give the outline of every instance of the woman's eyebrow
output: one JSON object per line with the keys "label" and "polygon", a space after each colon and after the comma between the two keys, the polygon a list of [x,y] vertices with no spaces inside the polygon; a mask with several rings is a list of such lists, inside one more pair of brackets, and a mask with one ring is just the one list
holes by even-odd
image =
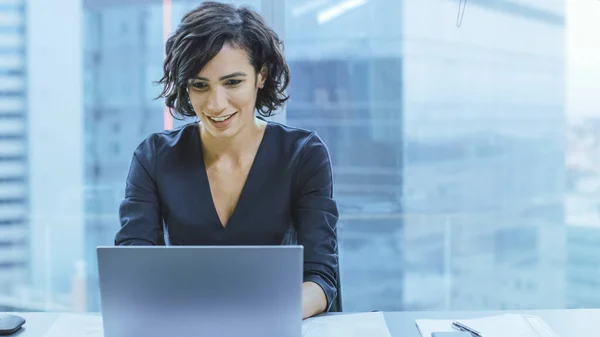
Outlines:
{"label": "woman's eyebrow", "polygon": [[[239,71],[233,73],[226,75],[225,75],[219,78],[220,81],[234,77],[243,76],[247,76],[247,74],[243,72]],[[208,79],[204,77],[197,76],[193,78],[200,80],[209,81]]]}

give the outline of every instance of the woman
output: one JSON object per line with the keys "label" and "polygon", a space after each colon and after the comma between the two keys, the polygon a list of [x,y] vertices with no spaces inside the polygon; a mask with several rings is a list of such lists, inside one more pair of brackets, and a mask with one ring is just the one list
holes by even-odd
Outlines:
{"label": "woman", "polygon": [[152,134],[135,149],[127,181],[125,198],[120,207],[121,230],[116,234],[115,245],[278,245],[289,241],[290,235],[296,235],[298,244],[304,245],[303,318],[327,311],[336,296],[337,240],[335,232],[338,215],[336,203],[332,198],[332,172],[327,148],[315,133],[264,120],[255,115],[269,116],[289,98],[284,93],[289,81],[289,72],[277,34],[266,26],[260,15],[248,8],[239,8],[215,2],[204,2],[201,6],[186,14],[176,31],[167,41],[162,94],[168,107],[183,116],[198,117],[201,122],[188,124],[178,129]]}

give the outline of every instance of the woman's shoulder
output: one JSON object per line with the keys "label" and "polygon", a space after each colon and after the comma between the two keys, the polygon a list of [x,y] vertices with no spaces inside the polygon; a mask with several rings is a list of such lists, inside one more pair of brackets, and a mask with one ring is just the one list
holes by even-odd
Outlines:
{"label": "woman's shoulder", "polygon": [[293,166],[298,165],[302,166],[306,163],[314,160],[319,161],[329,161],[329,151],[326,145],[319,136],[316,131],[306,129],[287,125],[276,122],[269,122],[269,126],[273,135],[271,139],[271,145],[272,153],[277,153],[281,154],[280,159],[285,161]]}
{"label": "woman's shoulder", "polygon": [[193,146],[193,141],[198,138],[193,136],[194,132],[198,132],[197,122],[191,122],[173,129],[156,132],[149,134],[138,146],[136,150],[137,153],[151,154],[155,155],[162,152],[182,147],[188,147]]}
{"label": "woman's shoulder", "polygon": [[285,149],[296,150],[300,150],[313,143],[322,143],[322,141],[315,131],[309,130],[304,128],[287,125],[277,122],[269,121],[269,126],[272,130],[275,139],[275,143],[280,144]]}

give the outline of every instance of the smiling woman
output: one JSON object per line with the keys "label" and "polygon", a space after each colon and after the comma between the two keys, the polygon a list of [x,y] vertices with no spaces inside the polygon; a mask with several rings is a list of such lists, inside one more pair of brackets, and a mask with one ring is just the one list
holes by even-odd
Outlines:
{"label": "smiling woman", "polygon": [[127,180],[125,197],[120,207],[121,228],[114,239],[116,245],[279,245],[297,241],[304,249],[303,318],[329,310],[337,295],[337,245],[336,226],[338,219],[337,205],[332,196],[333,186],[329,153],[325,145],[314,132],[263,120],[288,100],[285,90],[289,81],[289,70],[283,55],[280,40],[257,13],[246,7],[239,8],[216,2],[206,2],[185,15],[177,30],[166,41],[162,96],[174,117],[197,116],[201,122],[188,124],[178,129],[151,134],[135,151]]}
{"label": "smiling woman", "polygon": [[248,55],[244,50],[233,47],[229,44],[225,44],[217,55],[210,61],[206,65],[199,74],[190,81],[188,93],[191,104],[208,132],[214,137],[230,137],[254,119],[254,113],[257,95],[257,91],[264,87],[266,69],[256,75],[248,59]]}
{"label": "smiling woman", "polygon": [[[249,7],[241,7],[236,10],[233,6],[209,1],[184,16],[181,23],[175,32],[166,42],[166,58],[164,64],[164,76],[160,81],[165,87],[160,97],[165,97],[167,106],[182,115],[192,117],[197,115],[190,101],[188,91],[190,84],[196,78],[203,80],[207,84],[213,80],[201,75],[199,71],[210,74],[216,70],[224,73],[226,69],[217,67],[221,64],[215,57],[222,52],[223,47],[229,47],[220,58],[232,57],[230,51],[234,49],[243,54],[244,62],[237,65],[244,67],[246,71],[236,70],[236,72],[242,72],[251,77],[250,86],[262,90],[254,92],[257,111],[263,116],[267,117],[272,115],[278,107],[282,106],[288,98],[285,92],[289,82],[289,69],[282,50],[282,42],[274,31],[266,25],[262,17]],[[232,74],[219,74],[218,81],[229,78]],[[212,71],[204,68],[212,63]],[[242,55],[238,54],[237,62]],[[230,76],[220,78],[224,75]]]}

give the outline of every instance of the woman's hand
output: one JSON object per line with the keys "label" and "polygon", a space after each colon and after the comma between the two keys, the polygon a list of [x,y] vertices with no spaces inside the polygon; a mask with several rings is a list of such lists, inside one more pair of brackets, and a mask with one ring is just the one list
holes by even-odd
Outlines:
{"label": "woman's hand", "polygon": [[302,289],[302,293],[303,319],[319,314],[325,311],[327,305],[327,301],[326,296],[322,288],[317,284],[313,282],[308,281],[303,283]]}

